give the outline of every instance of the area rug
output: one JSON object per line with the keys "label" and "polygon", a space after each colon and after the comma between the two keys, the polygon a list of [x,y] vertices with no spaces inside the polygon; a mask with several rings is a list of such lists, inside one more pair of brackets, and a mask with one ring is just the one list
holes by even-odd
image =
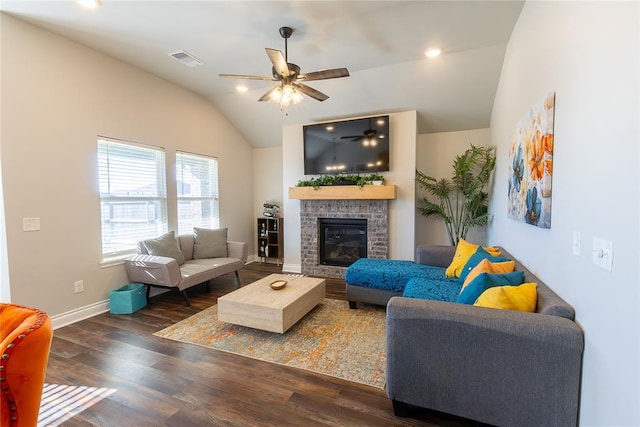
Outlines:
{"label": "area rug", "polygon": [[350,310],[346,301],[326,299],[283,334],[262,331],[217,321],[217,306],[210,307],[180,322],[154,334],[156,336],[215,349],[273,363],[299,368],[380,388],[384,388],[386,355],[385,340],[385,311],[384,307],[359,304],[358,309]]}

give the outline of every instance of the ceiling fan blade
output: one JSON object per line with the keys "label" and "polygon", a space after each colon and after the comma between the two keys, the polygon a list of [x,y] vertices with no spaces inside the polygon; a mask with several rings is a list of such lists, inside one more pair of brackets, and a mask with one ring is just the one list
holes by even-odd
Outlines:
{"label": "ceiling fan blade", "polygon": [[321,102],[329,98],[329,96],[317,90],[305,85],[298,83],[293,83],[293,86],[305,94]]}
{"label": "ceiling fan blade", "polygon": [[283,77],[289,77],[290,73],[287,63],[281,51],[274,49],[266,48],[267,55],[271,61],[276,72]]}
{"label": "ceiling fan blade", "polygon": [[325,70],[313,72],[301,74],[298,78],[300,80],[309,81],[316,80],[331,79],[336,78],[347,77],[350,75],[347,68],[339,68],[335,69]]}
{"label": "ceiling fan blade", "polygon": [[246,79],[260,80],[273,81],[278,81],[272,77],[261,76],[249,75],[227,74],[219,74],[219,77],[231,78]]}
{"label": "ceiling fan blade", "polygon": [[356,140],[362,139],[365,137],[363,136],[354,135],[352,136],[342,136],[341,139],[352,139],[354,141],[358,141]]}
{"label": "ceiling fan blade", "polygon": [[274,86],[274,87],[267,91],[258,101],[269,101],[271,94],[280,86]]}

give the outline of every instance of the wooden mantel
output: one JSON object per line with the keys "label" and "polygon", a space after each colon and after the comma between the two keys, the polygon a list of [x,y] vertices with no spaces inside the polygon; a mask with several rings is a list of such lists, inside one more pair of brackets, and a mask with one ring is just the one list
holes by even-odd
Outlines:
{"label": "wooden mantel", "polygon": [[361,187],[356,185],[340,185],[336,186],[322,186],[315,189],[312,187],[289,187],[289,199],[312,200],[387,200],[396,198],[396,185],[366,185]]}

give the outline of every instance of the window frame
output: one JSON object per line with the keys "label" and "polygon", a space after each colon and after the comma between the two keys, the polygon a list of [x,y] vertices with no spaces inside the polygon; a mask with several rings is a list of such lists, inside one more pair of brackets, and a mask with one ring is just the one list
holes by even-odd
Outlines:
{"label": "window frame", "polygon": [[[101,265],[106,266],[120,263],[128,256],[137,254],[137,242],[149,238],[155,238],[167,232],[168,228],[167,174],[166,155],[164,148],[99,135],[97,139],[97,159],[98,191],[100,202],[101,242]],[[147,150],[147,155],[155,156],[153,169],[155,173],[155,195],[120,195],[112,194],[118,176],[118,172],[111,173],[111,165],[117,156],[110,160],[108,151],[111,146],[120,150],[128,146],[131,150],[131,159],[135,158],[134,151]],[[135,238],[115,249],[116,243],[106,243],[105,240],[109,233],[105,228],[105,224],[115,224],[119,222],[133,224],[137,222],[147,224],[147,232],[132,227],[132,231],[124,231],[118,237],[125,239],[129,233]],[[144,205],[146,209],[131,209],[134,213],[146,215],[146,219],[126,218],[114,218],[110,214],[105,222],[105,209],[111,214],[119,204],[125,210],[127,205]],[[135,167],[131,167],[132,179],[140,176]],[[106,150],[106,158],[103,158]]]}

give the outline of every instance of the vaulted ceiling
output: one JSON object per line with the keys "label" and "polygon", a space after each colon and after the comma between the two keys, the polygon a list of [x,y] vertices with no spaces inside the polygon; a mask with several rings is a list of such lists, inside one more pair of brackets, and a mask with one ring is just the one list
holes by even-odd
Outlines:
{"label": "vaulted ceiling", "polygon": [[[2,11],[126,62],[208,98],[254,147],[280,146],[283,125],[410,110],[418,111],[418,133],[444,132],[488,127],[507,42],[523,5],[523,1],[150,1],[103,0],[98,9],[84,9],[73,1],[3,1],[0,5]],[[275,83],[266,81],[218,78],[219,73],[271,75],[271,64],[263,48],[284,49],[284,41],[277,31],[282,26],[292,27],[294,32],[288,43],[289,61],[299,65],[304,72],[343,67],[348,68],[351,77],[309,82],[311,86],[331,97],[322,103],[305,96],[304,101],[283,111],[273,103],[256,101]],[[190,68],[167,55],[183,49],[204,62],[203,66]],[[441,47],[445,52],[439,57],[429,60],[423,54],[428,47]],[[242,94],[235,89],[240,82],[249,88]]]}

